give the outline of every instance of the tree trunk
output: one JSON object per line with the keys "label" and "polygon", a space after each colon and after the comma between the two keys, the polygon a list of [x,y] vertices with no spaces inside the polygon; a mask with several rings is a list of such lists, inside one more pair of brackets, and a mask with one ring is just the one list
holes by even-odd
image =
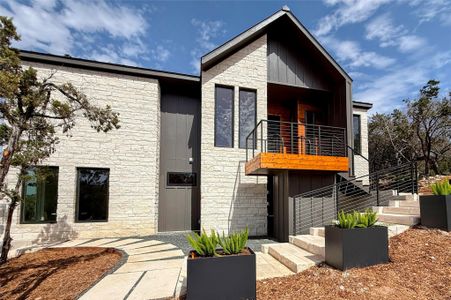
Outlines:
{"label": "tree trunk", "polygon": [[11,164],[13,155],[16,150],[17,146],[18,143],[22,133],[22,130],[15,126],[14,128],[13,126],[13,131],[9,139],[8,144],[6,150],[9,153],[2,153],[0,169],[0,191],[4,191],[6,177],[9,171]]}
{"label": "tree trunk", "polygon": [[24,171],[22,168],[17,180],[15,188],[12,194],[13,195],[9,195],[11,202],[8,207],[8,213],[7,220],[4,232],[4,236],[2,246],[0,258],[0,265],[4,264],[7,260],[8,254],[11,247],[11,243],[12,239],[10,233],[13,215],[14,211],[21,199],[20,193],[20,188],[22,184],[22,176],[24,175]]}

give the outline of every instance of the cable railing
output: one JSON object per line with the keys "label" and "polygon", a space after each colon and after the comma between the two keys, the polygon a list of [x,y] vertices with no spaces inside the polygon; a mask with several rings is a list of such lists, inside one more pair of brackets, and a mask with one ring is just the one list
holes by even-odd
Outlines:
{"label": "cable railing", "polygon": [[412,193],[417,193],[417,168],[415,163],[408,163],[379,171],[350,180],[346,180],[340,181],[334,184],[298,195],[289,199],[289,201],[293,201],[293,234],[301,234],[308,233],[310,227],[321,227],[332,223],[337,217],[339,211],[349,212],[354,211],[363,211],[374,206],[384,206],[388,205],[393,196],[403,192]]}
{"label": "cable railing", "polygon": [[261,120],[253,130],[249,134],[246,139],[246,157],[248,161],[260,153],[305,154],[303,155],[337,156],[343,157],[347,156],[346,129],[338,127],[291,122],[276,121],[268,120]]}

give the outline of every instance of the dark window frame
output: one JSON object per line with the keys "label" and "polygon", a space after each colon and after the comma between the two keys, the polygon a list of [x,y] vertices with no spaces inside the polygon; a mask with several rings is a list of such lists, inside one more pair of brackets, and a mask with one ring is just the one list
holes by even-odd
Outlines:
{"label": "dark window frame", "polygon": [[[357,114],[353,114],[353,118],[352,122],[353,126],[353,137],[354,149],[357,153],[361,154],[362,148],[362,128],[361,115]],[[354,118],[356,118],[357,116],[358,122],[358,135],[357,133],[358,139],[358,143],[356,146],[356,131],[354,127]]]}
{"label": "dark window frame", "polygon": [[[234,127],[235,123],[235,88],[236,87],[227,85],[215,84],[215,88],[214,113],[214,147],[225,148],[234,148],[234,137],[235,131]],[[231,131],[231,146],[218,146],[217,143],[216,139],[217,127],[216,122],[217,110],[217,88],[221,88],[230,89],[232,90],[232,112],[231,121],[232,119],[231,126],[232,126]]]}
{"label": "dark window frame", "polygon": [[[247,149],[246,144],[246,138],[245,137],[244,143],[244,147],[241,147],[240,139],[241,135],[241,98],[240,96],[242,91],[248,92],[252,92],[255,94],[254,107],[254,130],[257,125],[257,89],[248,88],[242,87],[240,87],[238,93],[238,101],[239,109],[238,116],[239,120],[238,129],[238,147],[241,149]],[[254,147],[255,149],[255,144]]]}
{"label": "dark window frame", "polygon": [[[25,221],[25,215],[24,217],[25,212],[24,208],[25,196],[25,181],[23,181],[22,183],[21,192],[22,198],[23,200],[21,204],[20,202],[20,224],[53,224],[57,223],[57,211],[56,209],[55,221],[51,220],[47,221]],[[44,165],[46,166],[41,165],[38,165],[34,166],[29,166],[32,168],[50,168],[55,169],[57,170],[56,175],[56,179],[57,183],[56,188],[56,205],[58,206],[59,184],[59,166],[49,165]]]}
{"label": "dark window frame", "polygon": [[[195,172],[172,172],[168,171],[167,173],[166,171],[166,178],[167,178],[166,182],[166,186],[169,187],[196,187],[197,185],[197,173]],[[189,174],[187,173],[195,175],[194,176],[194,183],[192,184],[178,184],[170,183],[169,180],[169,174]]]}
{"label": "dark window frame", "polygon": [[[76,167],[76,190],[75,199],[76,205],[74,222],[77,223],[105,223],[109,221],[109,213],[110,191],[110,180],[111,170],[110,168],[92,167]],[[80,220],[78,219],[79,211],[79,191],[80,193],[79,170],[82,169],[103,170],[108,170],[107,194],[106,212],[106,216],[105,220]]]}

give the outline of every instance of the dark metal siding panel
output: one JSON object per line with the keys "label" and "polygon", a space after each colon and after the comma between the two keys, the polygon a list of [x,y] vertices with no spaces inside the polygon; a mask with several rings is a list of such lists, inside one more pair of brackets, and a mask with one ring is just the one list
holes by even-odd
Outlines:
{"label": "dark metal siding panel", "polygon": [[273,82],[310,88],[324,90],[331,90],[330,81],[322,68],[318,68],[314,58],[304,49],[299,45],[287,39],[285,40],[279,37],[274,37],[274,33],[268,36],[268,78],[270,82]]}
{"label": "dark metal siding panel", "polygon": [[[200,214],[200,100],[195,96],[181,94],[162,90],[161,103],[160,169],[159,206],[159,231],[172,231],[198,229],[198,221]],[[193,172],[197,174],[197,183],[195,187],[187,186],[167,186],[167,172]],[[193,159],[193,164],[188,163],[191,156]]]}

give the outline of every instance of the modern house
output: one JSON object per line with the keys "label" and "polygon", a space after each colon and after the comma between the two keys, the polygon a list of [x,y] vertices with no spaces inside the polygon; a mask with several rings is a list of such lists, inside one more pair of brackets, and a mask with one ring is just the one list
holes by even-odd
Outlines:
{"label": "modern house", "polygon": [[[58,82],[71,82],[80,89],[95,103],[101,105],[109,104],[120,114],[121,128],[103,135],[96,132],[81,118],[71,137],[62,136],[55,153],[44,164],[53,175],[43,181],[29,180],[23,187],[24,202],[16,211],[12,233],[15,240],[47,241],[55,239],[146,235],[169,231],[183,231],[215,228],[226,233],[248,227],[252,236],[267,236],[287,241],[290,220],[289,197],[334,183],[338,173],[361,175],[368,174],[368,148],[367,111],[372,104],[352,101],[352,79],[288,9],[284,8],[202,57],[200,77],[26,51],[20,51],[23,64],[37,69],[42,77],[54,72],[53,79]],[[39,165],[29,173],[40,171]]]}

